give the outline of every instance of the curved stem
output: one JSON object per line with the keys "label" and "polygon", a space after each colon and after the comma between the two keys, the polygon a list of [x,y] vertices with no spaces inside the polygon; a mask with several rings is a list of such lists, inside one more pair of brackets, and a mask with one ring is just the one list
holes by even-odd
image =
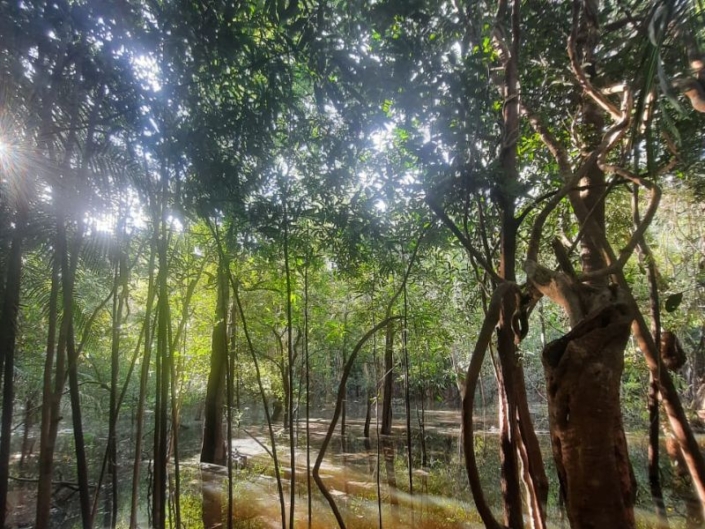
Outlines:
{"label": "curved stem", "polygon": [[400,318],[400,316],[392,316],[384,319],[378,323],[363,336],[358,342],[353,350],[344,367],[343,373],[339,387],[336,401],[336,405],[333,417],[323,440],[322,445],[313,468],[313,477],[319,489],[328,502],[339,526],[342,529],[346,527],[345,523],[332,495],[326,487],[320,475],[320,467],[342,411],[343,401],[345,400],[346,384],[357,356],[359,352],[365,344],[376,332],[385,327],[392,321]]}
{"label": "curved stem", "polygon": [[474,448],[473,415],[474,395],[484,357],[499,319],[502,303],[505,296],[519,289],[515,283],[506,282],[499,285],[495,290],[490,301],[467,371],[465,389],[462,402],[462,425],[463,445],[468,479],[476,506],[485,526],[490,529],[501,529],[505,527],[497,521],[485,499],[480,480]]}

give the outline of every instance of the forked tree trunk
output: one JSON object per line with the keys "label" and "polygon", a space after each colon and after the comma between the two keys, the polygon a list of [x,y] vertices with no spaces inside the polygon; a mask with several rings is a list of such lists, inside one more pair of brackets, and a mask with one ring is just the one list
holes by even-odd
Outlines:
{"label": "forked tree trunk", "polygon": [[[602,274],[583,284],[569,278],[568,289],[560,287],[552,298],[564,306],[573,330],[544,348],[542,359],[546,376],[552,446],[568,518],[572,528],[635,527],[634,506],[636,488],[622,422],[620,395],[621,376],[624,365],[624,353],[634,315],[632,308],[624,302],[627,290],[609,287],[607,274]],[[596,159],[585,156],[580,191],[572,190],[569,197],[583,232],[580,242],[582,272],[588,274],[598,272],[607,266],[604,249],[605,213],[605,175]],[[593,82],[597,81],[596,49],[598,44],[599,0],[574,0],[569,52],[574,70],[584,68],[584,75]],[[586,145],[598,150],[605,127],[604,112],[584,89],[582,95],[580,114],[583,124],[580,135]]]}

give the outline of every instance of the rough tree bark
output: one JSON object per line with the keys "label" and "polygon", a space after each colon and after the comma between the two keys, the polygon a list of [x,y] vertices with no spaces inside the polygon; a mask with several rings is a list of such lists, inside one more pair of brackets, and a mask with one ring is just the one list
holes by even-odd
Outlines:
{"label": "rough tree bark", "polygon": [[[553,450],[567,512],[572,527],[634,527],[634,504],[635,488],[620,411],[619,391],[624,352],[632,320],[640,315],[620,272],[654,215],[660,195],[659,189],[618,167],[608,166],[602,162],[628,130],[631,113],[631,92],[624,90],[621,111],[593,86],[596,69],[595,50],[598,36],[598,2],[594,0],[574,0],[572,29],[568,44],[570,64],[581,91],[580,111],[577,126],[585,151],[574,170],[566,148],[556,140],[530,109],[523,108],[532,125],[556,159],[565,183],[562,189],[550,199],[535,221],[525,266],[530,282],[542,293],[564,308],[573,329],[564,336],[546,346],[542,355],[548,388],[550,425]],[[618,258],[605,238],[604,198],[606,194],[604,173],[607,169],[632,182],[649,187],[652,193],[649,210]],[[547,215],[567,195],[580,227],[582,275],[575,273],[565,250],[560,243],[553,245],[561,272],[552,272],[536,264],[542,227]],[[603,116],[606,112],[615,119],[615,124],[606,131]]]}
{"label": "rough tree bark", "polygon": [[552,448],[570,522],[572,528],[593,527],[634,527],[634,487],[623,428],[619,395],[625,347],[629,337],[632,317],[627,306],[615,299],[580,320],[568,334],[548,344],[541,355],[546,377]]}

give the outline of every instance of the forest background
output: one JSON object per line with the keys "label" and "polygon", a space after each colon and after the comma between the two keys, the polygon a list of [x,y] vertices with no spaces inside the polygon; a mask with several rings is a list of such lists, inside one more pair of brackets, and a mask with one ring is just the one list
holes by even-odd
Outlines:
{"label": "forest background", "polygon": [[[0,437],[0,526],[19,523],[5,518],[22,499],[36,528],[52,526],[64,489],[78,490],[81,527],[95,527],[99,510],[107,525],[182,525],[180,456],[194,455],[193,445],[180,448],[181,431],[196,429],[199,461],[227,466],[230,513],[237,461],[230,442],[242,424],[263,426],[258,439],[271,457],[282,527],[312,524],[311,496],[344,527],[347,519],[320,475],[329,440],[355,403],[367,439],[373,417],[377,439],[403,424],[409,493],[414,469],[429,469],[422,415],[427,408],[462,406],[463,493],[477,505],[471,517],[489,527],[543,526],[561,497],[571,526],[635,527],[636,487],[646,487],[658,524],[703,522],[705,463],[691,424],[699,426],[705,371],[703,193],[705,74],[702,45],[705,11],[701,0],[499,1],[260,2],[24,0],[0,3],[0,368],[2,379],[2,421]],[[495,506],[487,506],[476,461],[473,409],[481,404],[496,417],[501,487]],[[625,430],[648,432],[650,459],[640,468],[630,465]],[[548,430],[557,475],[547,478],[536,434]],[[689,509],[659,483],[664,471],[682,478]],[[659,468],[659,433],[666,430],[675,469]],[[312,451],[308,450],[312,417],[326,420]],[[592,458],[576,459],[575,438]],[[582,476],[598,474],[599,489]],[[303,472],[284,471],[300,462]]]}

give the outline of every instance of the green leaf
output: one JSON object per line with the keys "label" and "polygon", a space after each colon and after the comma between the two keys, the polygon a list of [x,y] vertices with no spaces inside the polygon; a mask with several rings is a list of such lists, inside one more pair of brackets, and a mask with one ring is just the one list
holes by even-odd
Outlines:
{"label": "green leaf", "polygon": [[667,298],[665,304],[665,308],[667,312],[674,312],[678,308],[681,303],[683,299],[683,291],[672,295]]}

